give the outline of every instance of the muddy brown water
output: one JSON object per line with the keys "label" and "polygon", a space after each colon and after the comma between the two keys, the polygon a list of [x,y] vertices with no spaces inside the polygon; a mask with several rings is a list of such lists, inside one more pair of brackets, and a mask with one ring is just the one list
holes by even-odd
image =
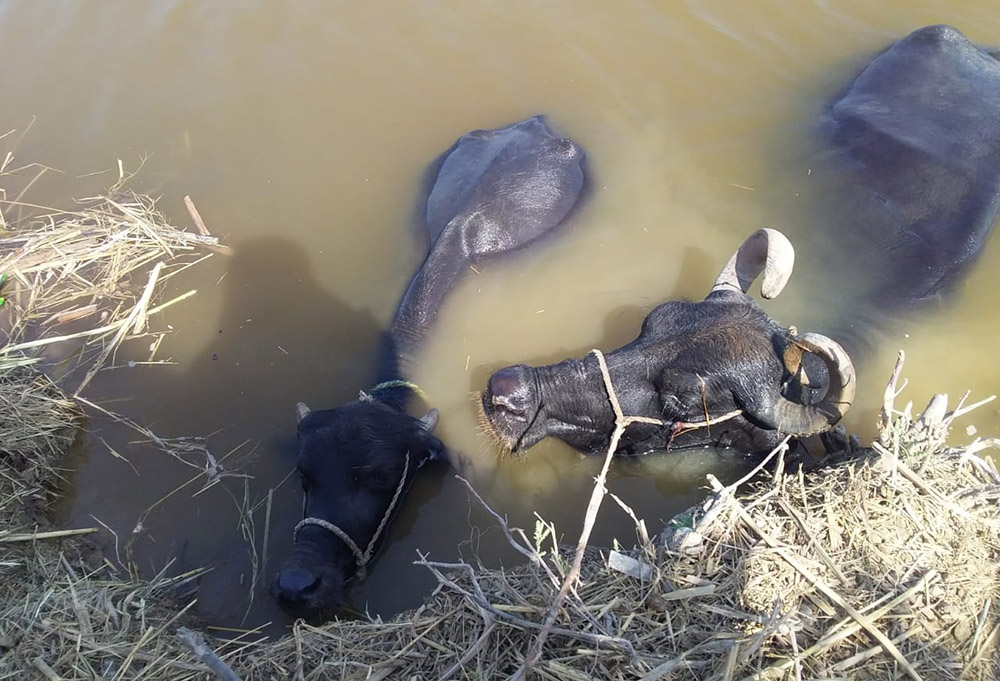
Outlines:
{"label": "muddy brown water", "polygon": [[[759,225],[779,227],[798,243],[830,221],[808,208],[824,188],[812,172],[813,126],[823,102],[887,43],[922,25],[946,21],[983,44],[1000,45],[1000,16],[992,2],[756,2],[493,2],[329,3],[68,1],[0,3],[0,121],[3,131],[34,125],[19,147],[19,157],[61,169],[37,187],[38,198],[56,200],[83,173],[146,160],[138,188],[158,193],[170,218],[185,223],[182,196],[192,194],[210,226],[237,249],[232,259],[216,258],[173,286],[200,289],[193,300],[162,315],[173,328],[156,355],[173,363],[102,371],[89,395],[168,437],[206,435],[212,452],[252,479],[234,477],[196,495],[200,482],[173,492],[198,472],[136,441],[136,434],[94,417],[72,456],[60,518],[69,526],[108,526],[100,541],[111,559],[130,553],[145,574],[214,566],[198,585],[201,615],[219,627],[284,626],[285,618],[253,578],[254,561],[240,525],[240,508],[254,507],[252,534],[260,573],[268,578],[288,551],[301,500],[293,477],[295,401],[326,408],[350,399],[370,381],[373,342],[421,255],[408,225],[423,169],[461,133],[545,113],[554,129],[577,140],[588,151],[593,191],[559,238],[523,256],[473,272],[450,300],[422,358],[417,380],[442,413],[439,435],[465,457],[465,470],[493,506],[531,533],[536,511],[574,541],[598,463],[548,441],[520,461],[500,461],[481,435],[472,396],[493,369],[516,361],[548,362],[632,339],[644,314],[662,299],[703,296],[733,246]],[[994,238],[965,287],[940,310],[888,333],[860,374],[862,397],[847,419],[850,429],[870,435],[882,389],[898,347],[908,351],[906,398],[922,404],[935,390],[984,397],[997,391],[999,364],[992,359],[1000,322],[994,295],[1000,281],[1000,241]],[[493,525],[444,466],[421,475],[370,578],[352,593],[357,609],[384,616],[417,604],[432,586],[429,576],[411,564],[419,550],[439,560],[478,556],[487,564],[516,563]],[[699,499],[709,470],[731,479],[742,466],[720,454],[695,452],[616,463],[611,485],[655,531],[665,519]],[[765,307],[774,317],[805,330],[840,312],[838,295],[809,290],[823,257],[805,253],[787,291]],[[608,502],[594,540],[633,542],[632,522]],[[992,404],[971,419],[983,435],[1000,435],[1000,413]],[[132,347],[116,360],[145,359],[146,349]],[[271,489],[272,511],[266,524],[264,506]]]}

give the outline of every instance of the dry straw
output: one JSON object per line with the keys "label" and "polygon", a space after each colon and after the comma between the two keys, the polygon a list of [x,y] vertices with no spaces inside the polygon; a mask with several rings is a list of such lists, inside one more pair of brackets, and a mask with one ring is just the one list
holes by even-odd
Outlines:
{"label": "dry straw", "polygon": [[[63,458],[73,440],[82,414],[81,402],[66,396],[67,389],[79,393],[125,340],[149,336],[148,317],[193,293],[157,305],[156,296],[165,280],[222,248],[206,230],[194,235],[168,225],[151,198],[127,190],[128,177],[120,166],[117,182],[103,195],[79,200],[70,211],[48,208],[24,202],[23,196],[49,169],[37,165],[17,166],[11,151],[0,156],[0,272],[3,276],[0,346],[0,678],[126,678],[133,664],[157,662],[157,639],[147,623],[158,620],[164,627],[184,610],[164,609],[170,592],[193,575],[143,582],[119,578],[86,542],[68,539],[94,530],[50,530],[47,516]],[[91,632],[117,632],[99,643],[100,655],[88,646]],[[163,334],[153,334],[151,356]]]}
{"label": "dry straw", "polygon": [[[532,558],[525,567],[506,571],[420,560],[440,584],[423,607],[386,623],[336,623],[314,628],[300,622],[288,638],[229,657],[232,667],[246,678],[589,679],[954,679],[996,679],[996,644],[1000,623],[994,612],[1000,581],[997,570],[1000,547],[1000,478],[992,464],[976,455],[989,441],[951,450],[943,440],[954,419],[969,409],[961,403],[949,413],[938,396],[917,420],[910,409],[894,410],[895,381],[884,411],[881,440],[858,452],[845,442],[844,461],[811,471],[785,472],[781,461],[767,477],[741,493],[717,483],[705,504],[677,520],[658,542],[647,542],[634,552],[635,565],[649,569],[645,580],[610,568],[606,551],[560,552],[507,527],[508,537]],[[551,625],[541,655],[530,658],[562,586],[568,583],[567,596]],[[581,557],[580,581],[575,580],[570,563]]]}
{"label": "dry straw", "polygon": [[[20,233],[8,218],[1,267],[17,283],[8,294],[11,333],[0,383],[0,679],[227,679],[548,679],[918,679],[996,679],[1000,540],[1000,474],[979,452],[997,443],[983,440],[956,449],[944,445],[950,425],[970,408],[961,402],[950,412],[940,396],[919,416],[895,407],[898,366],[887,389],[880,438],[866,449],[844,440],[842,457],[811,471],[791,466],[780,447],[754,483],[725,487],[710,477],[712,491],[705,503],[676,519],[660,537],[651,540],[637,518],[638,548],[626,555],[589,548],[586,529],[574,550],[554,545],[554,528],[540,520],[531,537],[491,510],[511,543],[527,558],[524,566],[504,571],[422,557],[416,562],[435,576],[438,586],[421,607],[385,622],[296,623],[290,634],[277,641],[205,640],[193,627],[194,602],[177,603],[171,596],[199,573],[142,580],[116,570],[79,539],[50,528],[45,513],[61,457],[72,438],[79,407],[31,365],[60,336],[85,343],[80,371],[63,378],[76,390],[126,338],[150,333],[144,321],[155,308],[157,284],[197,259],[198,236],[167,226],[148,199],[116,189],[109,196],[83,203],[81,210],[23,219],[32,229]],[[586,523],[592,523],[606,490],[599,478]],[[630,418],[616,410],[622,430]]]}

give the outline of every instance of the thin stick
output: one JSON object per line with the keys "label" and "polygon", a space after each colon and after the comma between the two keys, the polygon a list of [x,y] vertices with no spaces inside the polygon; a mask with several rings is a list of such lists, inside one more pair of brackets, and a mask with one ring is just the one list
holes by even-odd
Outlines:
{"label": "thin stick", "polygon": [[304,681],[305,677],[304,668],[305,667],[302,646],[302,636],[301,629],[304,624],[303,620],[297,620],[293,628],[293,633],[295,641],[296,653],[296,673],[295,677],[297,681]]}
{"label": "thin stick", "polygon": [[[834,672],[843,672],[847,671],[861,663],[868,660],[882,652],[882,646],[873,646],[833,665],[829,669]],[[902,642],[919,633],[919,629],[915,627],[904,632],[892,640],[894,644]]]}
{"label": "thin stick", "polygon": [[110,354],[119,346],[131,329],[136,333],[140,333],[145,329],[146,319],[148,315],[147,308],[163,266],[163,261],[157,263],[151,271],[144,291],[123,324],[112,339],[104,348],[87,372],[74,393],[74,397],[78,396],[98,372]]}
{"label": "thin stick", "polygon": [[217,654],[208,647],[202,635],[185,627],[180,627],[177,632],[177,638],[188,647],[197,658],[208,667],[223,681],[242,681],[241,677],[236,674]]}
{"label": "thin stick", "polygon": [[98,528],[84,528],[80,529],[40,532],[39,533],[7,535],[0,534],[0,543],[7,543],[28,542],[33,541],[91,534],[99,531]]}
{"label": "thin stick", "polygon": [[[710,431],[710,426],[714,423],[718,423],[726,421],[744,414],[742,410],[734,410],[713,419],[706,415],[705,421],[677,422],[674,423],[674,433],[672,437],[703,427]],[[663,423],[654,419],[647,420],[643,417],[629,417],[635,422],[641,422]]]}
{"label": "thin stick", "polygon": [[269,536],[270,532],[273,497],[274,487],[268,489],[265,513],[264,530],[261,565],[259,572],[261,576],[266,574],[268,558]]}
{"label": "thin stick", "polygon": [[626,417],[623,413],[612,383],[605,357],[600,350],[595,349],[591,351],[597,358],[611,405],[616,417],[616,426],[606,453],[603,466],[595,482],[574,556],[574,560],[560,590],[551,605],[543,626],[531,647],[521,668],[510,677],[511,680],[525,679],[528,669],[538,661],[541,656],[546,639],[551,631],[560,609],[569,592],[576,584],[580,576],[584,554],[606,491],[605,484],[612,459],[625,429],[633,422],[655,423],[662,424],[659,420],[643,417]]}
{"label": "thin stick", "polygon": [[208,229],[194,203],[190,196],[185,195],[183,200],[188,211],[196,227],[201,234],[205,236],[211,236],[211,233]]}
{"label": "thin stick", "polygon": [[739,480],[727,486],[726,489],[730,491],[734,491],[739,487],[754,477],[776,454],[780,452],[784,453],[788,449],[788,445],[791,435],[786,435],[784,439],[758,464],[749,472]]}
{"label": "thin stick", "polygon": [[891,425],[895,398],[900,394],[901,390],[897,391],[896,388],[905,360],[905,352],[901,349],[897,355],[897,359],[883,394],[883,404],[881,408],[880,418],[880,422],[884,432],[888,432]]}
{"label": "thin stick", "polygon": [[479,494],[467,479],[459,475],[455,475],[456,478],[466,485],[471,494],[473,494],[487,512],[491,514],[500,526],[508,541],[513,548],[528,558],[531,563],[536,565],[542,562],[537,554],[527,549],[515,540],[512,535],[505,519],[492,509]]}
{"label": "thin stick", "polygon": [[950,416],[950,420],[953,420],[995,400],[997,396],[993,395],[970,405],[957,407]]}

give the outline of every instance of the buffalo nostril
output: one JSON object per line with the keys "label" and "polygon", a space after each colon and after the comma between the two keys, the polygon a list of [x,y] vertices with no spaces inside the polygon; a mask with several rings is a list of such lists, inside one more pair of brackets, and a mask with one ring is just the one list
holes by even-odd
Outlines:
{"label": "buffalo nostril", "polygon": [[515,401],[508,397],[494,395],[491,400],[492,404],[496,407],[499,407],[516,415],[523,417],[526,413],[526,408]]}
{"label": "buffalo nostril", "polygon": [[524,373],[520,367],[509,367],[496,371],[490,378],[487,388],[487,392],[490,402],[493,406],[502,408],[518,416],[523,417],[527,414],[530,406],[530,399],[529,390],[524,379]]}
{"label": "buffalo nostril", "polygon": [[299,568],[293,568],[282,571],[279,575],[278,580],[278,587],[279,591],[283,597],[291,599],[301,598],[307,595],[318,587],[320,580],[319,576],[307,570]]}

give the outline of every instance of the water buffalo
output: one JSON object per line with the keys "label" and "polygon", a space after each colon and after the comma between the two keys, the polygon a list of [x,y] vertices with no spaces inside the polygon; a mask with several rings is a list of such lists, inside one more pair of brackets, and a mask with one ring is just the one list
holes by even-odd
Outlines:
{"label": "water buffalo", "polygon": [[876,284],[877,292],[904,305],[934,297],[953,288],[982,249],[1000,209],[1000,61],[972,44],[955,28],[940,25],[922,28],[893,44],[870,63],[830,106],[824,132],[835,149],[842,150],[856,167],[851,189],[865,208],[864,221],[858,228],[886,268]]}
{"label": "water buffalo", "polygon": [[[634,455],[660,448],[718,445],[755,453],[773,446],[782,432],[804,436],[830,426],[848,407],[854,388],[853,368],[842,346],[862,357],[872,335],[895,313],[912,310],[954,288],[982,248],[1000,209],[1000,63],[949,26],[932,26],[918,30],[884,50],[829,104],[820,127],[825,156],[835,161],[837,190],[825,191],[837,203],[820,212],[835,229],[825,236],[822,258],[836,262],[835,290],[853,317],[831,323],[830,338],[793,334],[768,318],[745,294],[745,286],[733,287],[732,267],[727,266],[711,294],[703,302],[669,302],[650,313],[637,340],[607,355],[611,378],[626,414],[659,418],[665,425],[632,424],[624,435],[618,452]],[[540,367],[512,366],[493,373],[481,398],[488,427],[503,446],[517,453],[552,435],[585,452],[606,449],[615,422],[595,356]],[[814,389],[826,381],[806,359],[813,385],[808,390],[791,377],[799,370],[802,350],[820,354],[832,377],[825,395],[818,404],[809,404]]]}
{"label": "water buffalo", "polygon": [[823,201],[816,211],[829,224],[815,250],[836,272],[830,284],[849,312],[845,319],[835,319],[822,328],[843,344],[857,361],[870,353],[877,334],[899,315],[931,308],[959,285],[985,245],[1000,208],[1000,61],[971,43],[955,28],[938,25],[919,29],[880,52],[826,107],[818,132],[831,177],[822,185]]}
{"label": "water buffalo", "polygon": [[386,528],[399,509],[407,488],[423,464],[441,455],[444,446],[432,433],[438,415],[434,409],[421,419],[406,414],[406,403],[418,388],[408,381],[409,367],[445,299],[464,272],[484,259],[520,249],[544,236],[564,220],[581,195],[584,185],[583,150],[570,140],[554,136],[540,116],[501,129],[474,131],[462,136],[434,165],[421,221],[426,228],[430,251],[412,278],[383,337],[374,385],[349,404],[328,410],[310,411],[303,403],[298,405],[300,449],[297,464],[304,492],[303,519],[295,529],[293,551],[272,584],[272,595],[299,615],[322,616],[344,605],[347,581],[364,574],[367,564],[386,537]]}
{"label": "water buffalo", "polygon": [[[790,242],[778,231],[766,229],[753,233],[726,264],[707,298],[701,302],[673,301],[660,305],[646,317],[638,339],[606,355],[610,379],[625,414],[659,419],[662,424],[634,423],[627,429],[618,446],[618,454],[642,454],[653,450],[713,445],[755,452],[774,446],[784,433],[807,435],[827,429],[845,413],[854,398],[855,382],[852,362],[836,342],[817,334],[799,334],[772,321],[746,292],[751,282],[763,271],[762,296],[777,296],[790,276],[794,255]],[[616,422],[597,357],[590,355],[581,360],[569,359],[554,365],[535,367],[520,364],[493,373],[482,396],[482,406],[490,429],[505,448],[518,453],[551,435],[582,451],[606,451]],[[811,394],[796,384],[805,351],[821,358],[829,373],[829,387],[816,404],[801,403],[785,395]]]}

